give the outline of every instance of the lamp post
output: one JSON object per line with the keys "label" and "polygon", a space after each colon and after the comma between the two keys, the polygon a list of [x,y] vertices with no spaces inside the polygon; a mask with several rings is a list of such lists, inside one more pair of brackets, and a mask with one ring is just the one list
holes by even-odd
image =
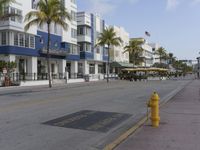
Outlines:
{"label": "lamp post", "polygon": [[197,77],[199,80],[200,76],[200,57],[197,57]]}

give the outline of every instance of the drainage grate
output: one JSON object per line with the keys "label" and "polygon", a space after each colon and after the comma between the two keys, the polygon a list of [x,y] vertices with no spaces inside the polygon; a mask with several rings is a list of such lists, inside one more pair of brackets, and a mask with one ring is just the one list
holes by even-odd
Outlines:
{"label": "drainage grate", "polygon": [[61,127],[69,128],[86,130],[90,131],[105,132],[109,131],[110,129],[116,126],[122,122],[123,121],[127,119],[131,116],[130,114],[126,114],[110,112],[93,111],[89,110],[83,110],[63,117],[48,121],[44,123],[43,124]]}

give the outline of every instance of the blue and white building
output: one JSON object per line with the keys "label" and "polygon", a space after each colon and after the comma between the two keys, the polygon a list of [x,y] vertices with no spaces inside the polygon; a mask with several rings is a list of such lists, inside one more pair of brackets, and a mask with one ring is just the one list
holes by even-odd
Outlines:
{"label": "blue and white building", "polygon": [[102,77],[101,75],[105,73],[105,69],[106,67],[105,62],[107,61],[108,55],[106,47],[96,46],[100,33],[102,33],[105,27],[105,21],[102,19],[97,15],[91,14],[84,12],[79,12],[77,13],[78,33],[78,44],[80,48],[80,60],[78,64],[78,73],[85,75],[91,74],[89,75],[91,76],[100,78]]}
{"label": "blue and white building", "polygon": [[[24,23],[24,17],[29,11],[34,10],[38,0],[16,0],[16,2],[6,7],[5,12],[9,13],[16,13],[22,16],[11,17],[7,19],[0,22],[0,60],[11,61],[15,61],[17,64],[17,68],[15,72],[19,75],[24,74],[26,79],[33,80],[38,80],[46,78],[47,70],[46,56],[47,50],[46,51],[47,44],[47,29],[46,24],[40,27],[36,26],[31,27],[27,32],[24,31],[24,27],[26,23]],[[78,62],[80,59],[79,48],[77,44],[77,22],[76,17],[77,9],[76,0],[62,0],[63,3],[72,17],[72,21],[65,20],[69,26],[67,31],[63,30],[61,27],[55,24],[51,24],[51,42],[50,51],[51,59],[50,57],[51,71],[54,77],[55,78],[65,78],[65,71],[68,70],[70,78],[76,78],[78,73]]]}

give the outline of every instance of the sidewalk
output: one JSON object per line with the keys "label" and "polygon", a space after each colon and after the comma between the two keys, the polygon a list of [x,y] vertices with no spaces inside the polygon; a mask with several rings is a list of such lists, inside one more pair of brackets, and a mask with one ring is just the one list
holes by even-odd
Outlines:
{"label": "sidewalk", "polygon": [[154,128],[150,126],[150,121],[135,133],[132,135],[124,142],[115,149],[118,150],[200,150],[200,80],[195,80],[191,83],[184,89],[173,98],[165,105],[161,108],[160,112],[161,122],[159,128]]}

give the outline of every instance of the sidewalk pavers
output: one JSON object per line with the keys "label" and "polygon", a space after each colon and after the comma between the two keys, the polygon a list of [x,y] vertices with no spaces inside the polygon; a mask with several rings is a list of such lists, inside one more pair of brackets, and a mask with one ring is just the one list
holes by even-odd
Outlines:
{"label": "sidewalk pavers", "polygon": [[145,125],[137,131],[121,144],[115,149],[118,150],[174,150],[200,150],[200,80],[195,80],[186,87],[174,97],[165,105],[160,109],[160,114],[161,120],[159,128],[154,128],[150,126],[150,121]]}

